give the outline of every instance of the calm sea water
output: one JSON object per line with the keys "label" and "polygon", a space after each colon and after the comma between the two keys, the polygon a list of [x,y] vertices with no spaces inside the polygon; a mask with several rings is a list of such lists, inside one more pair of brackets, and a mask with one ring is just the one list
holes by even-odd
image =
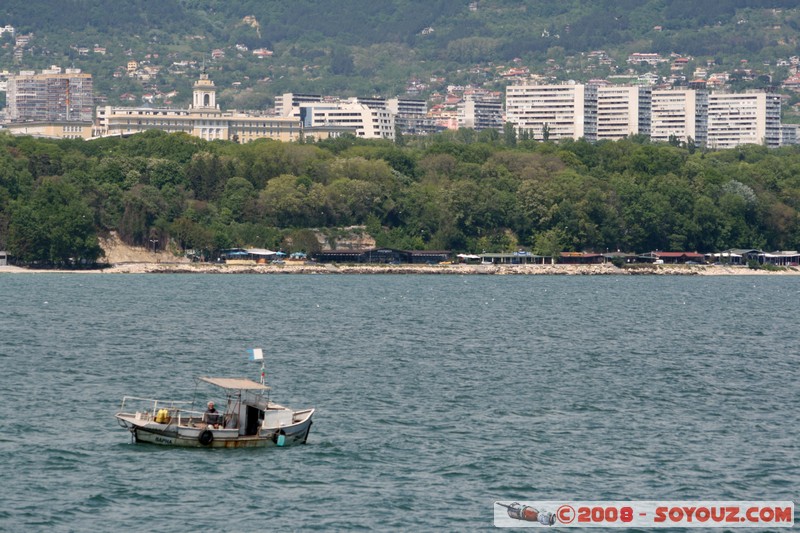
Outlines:
{"label": "calm sea water", "polygon": [[[797,307],[800,277],[581,277],[241,275],[30,275],[0,275],[0,451],[4,460],[0,483],[0,531],[118,531],[417,530],[458,531],[492,528],[494,500],[606,500],[661,499],[793,500],[800,480],[800,337]],[[307,445],[284,449],[186,450],[134,444],[112,417],[123,395],[206,401],[206,390],[196,396],[196,375],[259,377],[259,365],[247,360],[247,348],[264,347],[275,402],[318,409]]]}

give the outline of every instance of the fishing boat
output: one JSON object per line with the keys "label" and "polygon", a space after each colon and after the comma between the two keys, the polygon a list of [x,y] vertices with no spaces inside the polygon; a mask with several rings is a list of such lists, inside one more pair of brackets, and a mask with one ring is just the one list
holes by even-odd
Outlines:
{"label": "fishing boat", "polygon": [[262,383],[245,378],[199,377],[199,381],[222,389],[226,392],[227,400],[224,409],[212,413],[201,411],[191,402],[171,401],[125,396],[120,409],[115,415],[119,424],[130,431],[133,441],[180,447],[232,448],[251,447],[287,446],[306,442],[312,425],[313,408],[295,410],[272,402],[269,398],[269,387],[264,383],[262,370]]}

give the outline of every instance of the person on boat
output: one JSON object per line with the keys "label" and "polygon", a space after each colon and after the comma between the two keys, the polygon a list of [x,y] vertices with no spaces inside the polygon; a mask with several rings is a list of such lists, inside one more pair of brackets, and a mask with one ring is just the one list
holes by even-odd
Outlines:
{"label": "person on boat", "polygon": [[213,401],[209,401],[207,405],[207,409],[204,414],[203,419],[207,424],[212,425],[218,425],[220,420],[220,416],[219,412],[215,409],[215,405]]}

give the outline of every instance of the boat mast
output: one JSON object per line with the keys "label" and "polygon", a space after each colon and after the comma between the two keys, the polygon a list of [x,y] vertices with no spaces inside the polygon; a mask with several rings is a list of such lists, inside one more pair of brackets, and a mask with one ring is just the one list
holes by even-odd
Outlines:
{"label": "boat mast", "polygon": [[[248,350],[250,355],[250,360],[255,361],[261,361],[261,369],[260,382],[262,386],[266,386],[266,379],[265,360],[263,356],[263,350],[260,348],[255,348]],[[269,402],[269,395],[267,395],[267,402]]]}

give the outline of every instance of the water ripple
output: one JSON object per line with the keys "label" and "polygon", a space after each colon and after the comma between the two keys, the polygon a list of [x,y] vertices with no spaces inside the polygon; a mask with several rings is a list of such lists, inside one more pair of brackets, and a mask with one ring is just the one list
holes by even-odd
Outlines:
{"label": "water ripple", "polygon": [[[295,530],[467,530],[492,528],[492,500],[575,499],[792,499],[800,474],[797,438],[800,366],[795,313],[778,303],[794,290],[792,279],[682,278],[616,278],[408,276],[54,276],[0,276],[5,299],[0,314],[3,401],[0,405],[0,447],[7,460],[0,522],[14,530],[82,531]],[[246,348],[264,347],[274,399],[289,405],[318,407],[308,445],[280,450],[177,450],[134,444],[112,417],[123,395],[206,400],[193,379],[199,375],[256,375],[259,370],[246,361]],[[223,516],[226,527],[213,526]]]}

